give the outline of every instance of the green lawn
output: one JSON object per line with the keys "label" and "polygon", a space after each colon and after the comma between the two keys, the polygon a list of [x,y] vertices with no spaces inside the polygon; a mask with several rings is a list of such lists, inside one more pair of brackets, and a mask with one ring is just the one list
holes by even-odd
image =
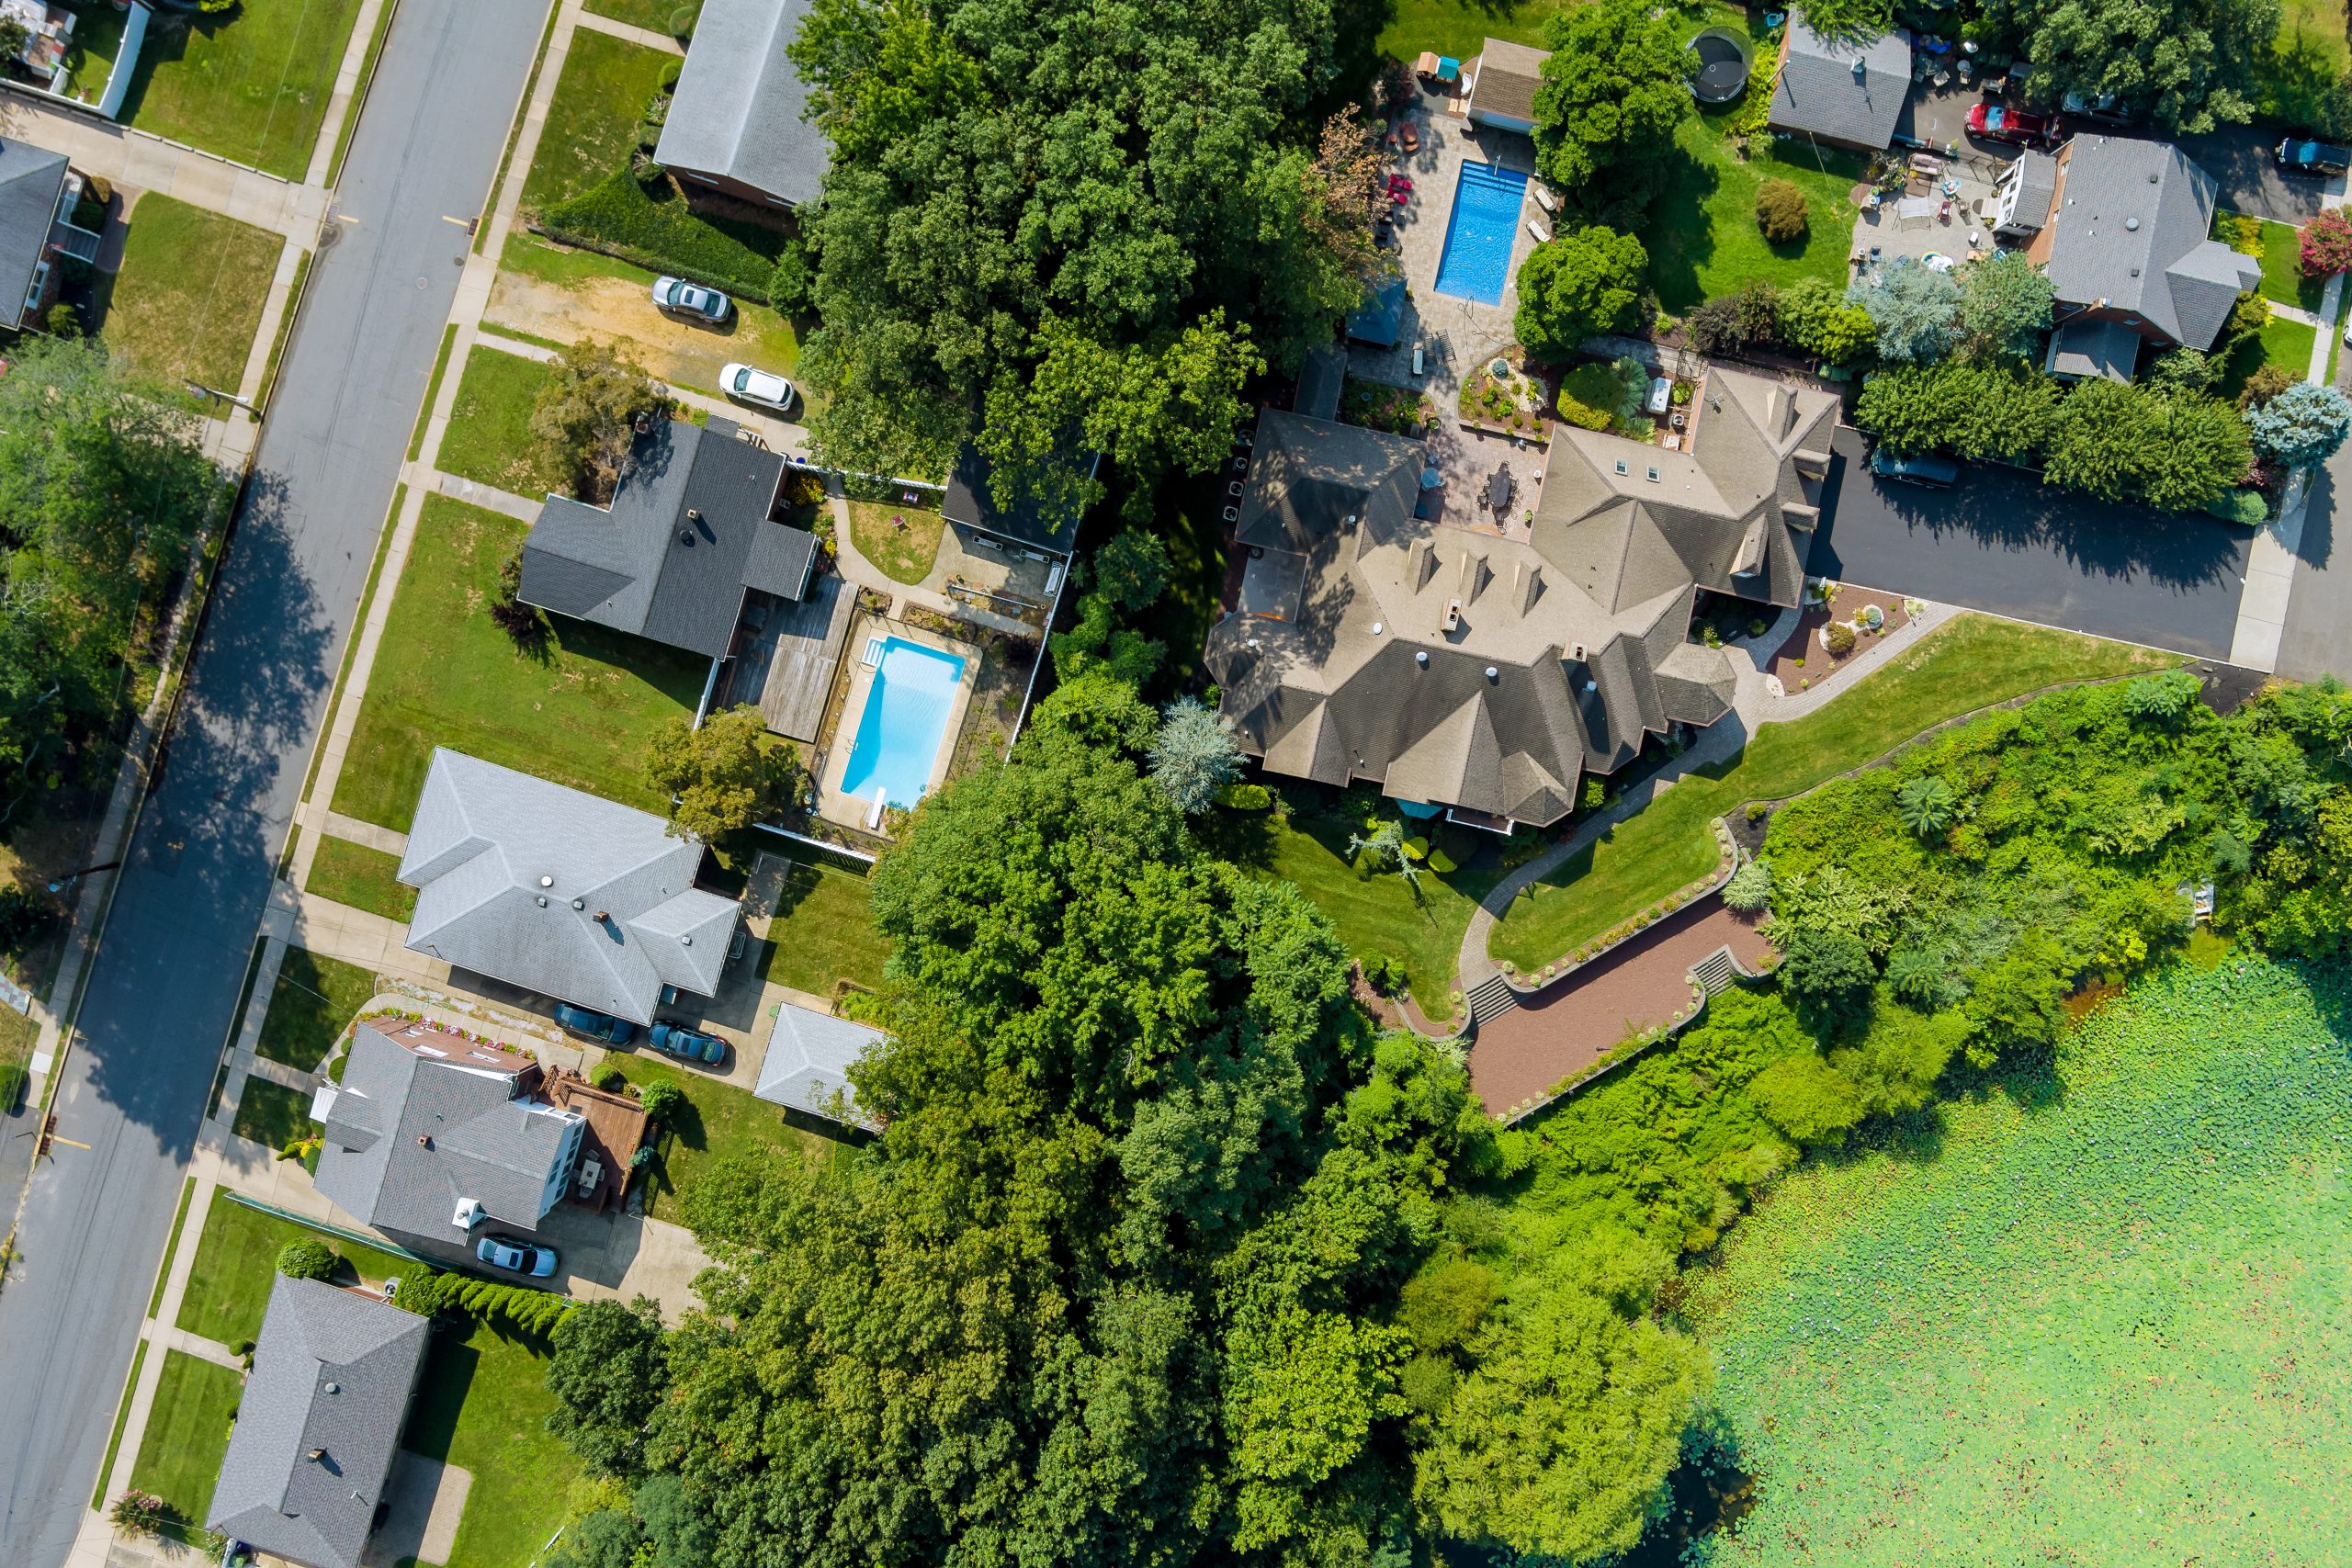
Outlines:
{"label": "green lawn", "polygon": [[2308,375],[2316,342],[2316,328],[2310,324],[2273,315],[2264,326],[2260,337],[2264,362],[2279,367],[2299,380]]}
{"label": "green lawn", "polygon": [[306,890],[319,897],[405,924],[413,917],[416,891],[397,881],[399,857],[365,845],[330,837],[322,840],[306,884]]}
{"label": "green lawn", "polygon": [[1466,59],[1479,52],[1487,35],[1532,47],[1544,47],[1545,27],[1551,17],[1566,7],[1566,0],[1395,0],[1387,24],[1379,35],[1377,48],[1385,54],[1411,63],[1424,50]]}
{"label": "green lawn", "polygon": [[350,754],[339,776],[333,810],[405,832],[435,745],[441,745],[646,809],[661,810],[667,802],[643,780],[641,767],[655,727],[669,718],[691,716],[708,674],[708,663],[688,653],[562,617],[553,617],[543,653],[523,650],[488,617],[502,565],[528,531],[518,520],[436,495],[427,498],[365,697]]}
{"label": "green lawn", "polygon": [[831,1140],[787,1122],[782,1109],[742,1089],[645,1054],[612,1053],[603,1065],[619,1069],[632,1084],[673,1083],[686,1095],[687,1107],[673,1112],[656,1145],[656,1159],[642,1179],[650,1182],[646,1213],[676,1222],[678,1193],[693,1185],[702,1172],[717,1161],[769,1147],[794,1148],[805,1156],[821,1154],[840,1146]]}
{"label": "green lawn", "polygon": [[442,1323],[434,1337],[401,1446],[414,1453],[468,1470],[473,1478],[447,1568],[527,1568],[564,1519],[566,1490],[583,1470],[562,1439],[545,1429],[557,1403],[545,1387],[546,1361],[542,1347],[466,1319]]}
{"label": "green lawn", "polygon": [[276,1256],[287,1242],[302,1236],[319,1236],[341,1255],[351,1269],[337,1276],[348,1282],[355,1277],[370,1284],[415,1267],[406,1259],[311,1229],[239,1201],[223,1190],[216,1190],[206,1215],[192,1271],[175,1325],[233,1348],[257,1338],[276,1274]]}
{"label": "green lawn", "polygon": [[2283,0],[2277,47],[2282,53],[2305,52],[2340,74],[2352,65],[2352,50],[2347,50],[2347,25],[2345,0]]}
{"label": "green lawn", "polygon": [[290,1088],[255,1075],[248,1077],[233,1115],[232,1130],[236,1134],[277,1150],[302,1135],[311,1125],[309,1115],[312,1096],[305,1090]]}
{"label": "green lawn", "polygon": [[469,353],[435,462],[439,470],[537,501],[550,493],[570,493],[572,477],[567,465],[549,452],[529,426],[537,400],[554,374],[541,362],[478,344]]}
{"label": "green lawn", "polygon": [[228,11],[196,17],[160,9],[147,34],[121,118],[134,128],[193,145],[297,182],[306,174],[361,0],[242,0]]}
{"label": "green lawn", "polygon": [[66,61],[71,73],[67,92],[77,100],[95,103],[101,98],[119,53],[127,15],[109,6],[92,6],[78,11]]}
{"label": "green lawn", "polygon": [[2299,271],[2300,232],[2294,225],[2263,219],[2260,223],[2263,250],[2260,256],[2262,271],[2261,293],[2269,300],[2315,312],[2320,309],[2325,278],[2306,278]]}
{"label": "green lawn", "polygon": [[830,865],[799,863],[788,878],[769,929],[769,951],[763,964],[764,980],[829,998],[837,979],[847,978],[870,988],[879,987],[891,944],[875,930],[869,905],[870,887],[866,877]]}
{"label": "green lawn", "polygon": [[[1849,194],[1867,171],[1851,154],[1758,137],[1750,159],[1740,162],[1721,130],[1722,118],[1693,114],[1677,131],[1676,145],[1682,156],[1669,168],[1650,217],[1638,232],[1649,253],[1651,277],[1664,309],[1678,314],[1752,280],[1784,286],[1809,276],[1840,286],[1847,281],[1856,213]],[[1766,177],[1786,178],[1805,195],[1810,226],[1804,241],[1781,246],[1766,242],[1755,220],[1757,192]]]}
{"label": "green lawn", "polygon": [[[1350,953],[1400,958],[1407,966],[1410,991],[1425,1014],[1440,1022],[1448,1017],[1460,943],[1477,902],[1500,876],[1496,856],[1471,829],[1442,829],[1436,842],[1460,868],[1442,876],[1424,870],[1418,891],[1396,872],[1371,872],[1348,852],[1348,840],[1363,824],[1352,813],[1369,807],[1385,818],[1396,816],[1393,803],[1353,793],[1329,816],[1215,811],[1200,819],[1202,836],[1219,852],[1258,874],[1295,884],[1333,923]],[[1410,834],[1425,834],[1430,825],[1406,820]]]}
{"label": "green lawn", "polygon": [[258,1055],[306,1071],[314,1070],[326,1057],[342,1031],[378,990],[377,976],[367,968],[294,948],[286,950],[255,1049]]}
{"label": "green lawn", "polygon": [[678,57],[584,28],[575,30],[520,199],[526,209],[539,209],[580,194],[625,164],[637,141],[639,124],[665,71]]}
{"label": "green lawn", "polygon": [[584,7],[588,12],[668,35],[672,17],[683,9],[693,9],[697,7],[681,5],[680,0],[589,0]]}
{"label": "green lawn", "polygon": [[0,1113],[4,1113],[13,1106],[27,1072],[29,1057],[38,1039],[39,1028],[28,1016],[17,1013],[11,1009],[0,1008]]}
{"label": "green lawn", "polygon": [[2174,656],[2080,636],[1971,615],[1954,620],[1812,715],[1792,723],[1765,726],[1733,761],[1687,776],[1518,900],[1496,930],[1489,952],[1524,970],[1537,970],[1713,870],[1719,854],[1707,823],[1752,801],[1786,799],[1864,763],[1943,720],[2054,683],[2160,668],[2177,662]]}
{"label": "green lawn", "polygon": [[100,335],[141,372],[177,388],[186,379],[233,393],[239,389],[283,245],[281,236],[153,191],[139,197],[126,229],[122,266],[113,280]]}
{"label": "green lawn", "polygon": [[237,1371],[175,1349],[165,1352],[155,1397],[133,1466],[130,1486],[162,1497],[175,1518],[194,1529],[202,1528],[243,1393],[243,1379]]}
{"label": "green lawn", "polygon": [[[935,561],[944,525],[944,515],[938,512],[854,500],[848,502],[852,536],[860,552],[892,581],[906,584],[919,584],[928,576]],[[902,520],[904,527],[894,525],[894,519]]]}

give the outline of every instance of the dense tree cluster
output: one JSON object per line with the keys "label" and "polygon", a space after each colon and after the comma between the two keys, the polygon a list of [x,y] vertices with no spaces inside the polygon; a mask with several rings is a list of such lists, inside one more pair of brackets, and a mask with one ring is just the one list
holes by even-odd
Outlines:
{"label": "dense tree cluster", "polygon": [[191,543],[226,491],[221,474],[198,446],[195,424],[163,392],[143,386],[97,343],[29,337],[9,348],[6,374],[0,377],[0,821],[6,820],[31,793],[56,787],[74,774],[73,752],[114,720],[143,611],[152,608],[186,563]]}
{"label": "dense tree cluster", "polygon": [[1781,288],[1758,280],[1693,310],[1687,322],[1694,345],[1702,353],[1715,353],[1755,345],[1793,348],[1833,364],[1848,364],[1866,355],[1875,344],[1877,329],[1869,313],[1825,280],[1807,276]]}
{"label": "dense tree cluster", "polygon": [[1664,172],[1675,156],[1674,133],[1691,108],[1678,18],[1640,0],[1596,0],[1559,11],[1546,28],[1549,51],[1533,107],[1538,168],[1591,220],[1623,228],[1637,222],[1662,188]]}
{"label": "dense tree cluster", "polygon": [[1136,764],[1159,722],[1131,689],[1098,669],[1042,703],[1011,764],[957,781],[929,802],[876,875],[876,919],[896,945],[883,1013],[895,1039],[853,1072],[860,1104],[885,1122],[876,1140],[815,1168],[786,1156],[733,1166],[690,1194],[686,1216],[720,1263],[698,1283],[707,1306],[664,1334],[647,1314],[600,1305],[563,1327],[551,1376],[562,1428],[590,1462],[638,1488],[633,1516],[595,1527],[684,1564],[1402,1562],[1415,1528],[1404,1461],[1412,1335],[1385,1321],[1399,1284],[1437,1242],[1447,1183],[1497,1157],[1461,1069],[1413,1038],[1376,1038],[1348,996],[1348,963],[1328,926],[1292,886],[1254,879],[1197,850],[1176,802]]}
{"label": "dense tree cluster", "polygon": [[1311,108],[1338,86],[1338,39],[1351,26],[1328,0],[1266,0],[1125,7],[1088,0],[957,0],[927,9],[875,0],[818,0],[792,51],[833,151],[821,204],[806,224],[818,265],[809,295],[820,324],[807,343],[802,373],[821,397],[810,428],[829,461],[874,472],[943,472],[967,435],[996,457],[1001,502],[1033,494],[1063,510],[1086,498],[1080,452],[1105,449],[1143,477],[1224,450],[1241,378],[1263,362],[1292,370],[1360,298],[1374,257],[1364,231],[1362,189],[1309,134]]}
{"label": "dense tree cluster", "polygon": [[2280,0],[1985,0],[1983,24],[1986,35],[2033,65],[2024,86],[2036,101],[2056,106],[2066,94],[2151,118],[2166,133],[2209,131],[2216,123],[2247,121],[2256,104],[2256,74],[2269,59],[2280,22]]}

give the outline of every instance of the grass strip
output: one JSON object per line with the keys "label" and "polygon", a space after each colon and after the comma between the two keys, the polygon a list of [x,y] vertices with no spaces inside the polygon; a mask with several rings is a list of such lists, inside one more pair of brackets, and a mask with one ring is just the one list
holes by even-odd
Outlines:
{"label": "grass strip", "polygon": [[254,400],[257,411],[265,411],[273,393],[281,358],[301,302],[309,271],[314,259],[314,252],[302,248],[298,258],[297,266],[265,367],[260,387]]}
{"label": "grass strip", "polygon": [[414,426],[407,455],[408,460],[413,462],[419,458],[433,409],[453,350],[458,328],[454,321],[447,327]]}
{"label": "grass strip", "polygon": [[305,889],[318,897],[405,924],[414,914],[416,892],[397,880],[400,857],[370,847],[329,836],[321,840]]}
{"label": "grass strip", "polygon": [[142,1337],[137,1343],[130,1371],[119,1400],[118,1411],[94,1490],[91,1506],[95,1511],[105,1507],[107,1484],[115,1467],[128,1418],[130,1404],[136,1388],[148,1344]]}
{"label": "grass strip", "polygon": [[1712,872],[1719,857],[1710,821],[1749,802],[1790,799],[1845,772],[1869,764],[1911,738],[1947,720],[2052,685],[2157,670],[2179,662],[2167,653],[1976,615],[1963,614],[1813,714],[1789,723],[1764,726],[1735,759],[1689,773],[1582,852],[1533,885],[1505,914],[1489,942],[1492,954],[1526,971],[1538,970]]}
{"label": "grass strip", "polygon": [[[513,119],[497,170],[490,187],[492,210],[495,211],[505,184],[515,148],[518,143],[547,57],[548,50],[562,8],[560,4],[549,6],[547,22]],[[481,254],[492,225],[487,212],[477,225],[471,248],[474,254]]]}
{"label": "grass strip", "polygon": [[192,1199],[194,1181],[192,1176],[185,1179],[177,1208],[145,1315],[152,1319],[157,1312]]}

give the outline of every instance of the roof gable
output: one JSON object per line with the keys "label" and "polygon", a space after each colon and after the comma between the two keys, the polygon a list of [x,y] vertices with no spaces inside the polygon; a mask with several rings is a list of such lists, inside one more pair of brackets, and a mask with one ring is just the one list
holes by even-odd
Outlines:
{"label": "roof gable", "polygon": [[70,167],[66,156],[17,140],[0,140],[0,326],[15,327],[21,319],[22,306],[47,246]]}
{"label": "roof gable", "polygon": [[729,177],[797,208],[817,200],[830,160],[830,140],[807,118],[808,93],[787,52],[809,8],[808,0],[704,0],[657,148],[656,160],[664,166]]}
{"label": "roof gable", "polygon": [[1888,146],[1911,85],[1911,49],[1907,34],[1899,29],[1865,39],[1825,38],[1798,13],[1789,18],[1785,55],[1774,89],[1768,123],[1852,145],[1881,149]]}

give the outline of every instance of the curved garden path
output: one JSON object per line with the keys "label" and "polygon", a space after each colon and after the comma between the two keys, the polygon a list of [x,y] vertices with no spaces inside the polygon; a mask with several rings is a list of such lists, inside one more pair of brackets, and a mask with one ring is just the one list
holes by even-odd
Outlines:
{"label": "curved garden path", "polygon": [[1861,678],[1920,641],[1962,611],[1953,606],[1931,604],[1919,615],[1847,659],[1834,678],[1809,690],[1774,697],[1767,688],[1764,667],[1793,630],[1802,610],[1790,607],[1762,637],[1740,640],[1734,662],[1738,682],[1731,713],[1703,732],[1681,755],[1652,777],[1627,790],[1616,803],[1587,821],[1566,840],[1545,851],[1501,880],[1482,899],[1464,933],[1457,959],[1457,986],[1465,994],[1498,972],[1487,951],[1494,926],[1522,892],[1648,805],[1656,794],[1692,770],[1734,757],[1762,725],[1790,722],[1810,715],[1848,690]]}
{"label": "curved garden path", "polygon": [[1474,1090],[1490,1111],[1542,1098],[1557,1083],[1582,1071],[1631,1034],[1664,1024],[1692,1005],[1690,969],[1726,945],[1743,969],[1755,970],[1770,949],[1754,919],[1726,909],[1719,895],[1711,895],[1671,915],[1513,1009],[1481,1023],[1469,1062]]}

